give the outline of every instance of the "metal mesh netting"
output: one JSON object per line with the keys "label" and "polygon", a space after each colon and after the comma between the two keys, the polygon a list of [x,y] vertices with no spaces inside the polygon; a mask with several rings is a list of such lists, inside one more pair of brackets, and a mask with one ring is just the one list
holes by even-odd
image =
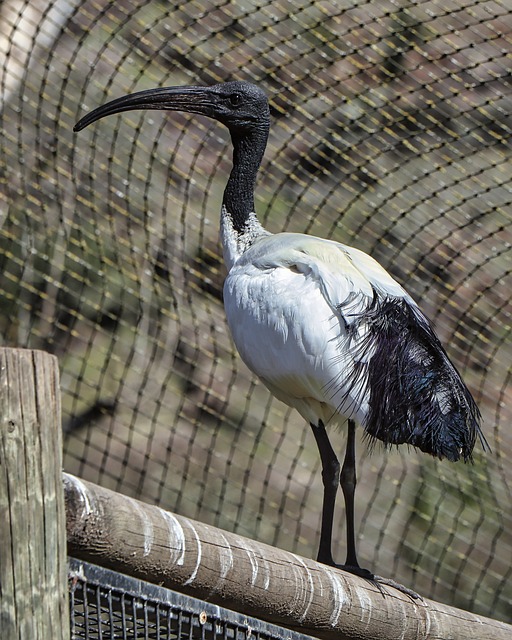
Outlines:
{"label": "metal mesh netting", "polygon": [[136,638],[163,640],[273,640],[314,640],[310,637],[218,606],[87,563],[69,558],[69,581],[71,640],[106,640]]}
{"label": "metal mesh netting", "polygon": [[[475,465],[440,463],[405,447],[388,453],[359,446],[358,541],[362,561],[382,575],[390,575],[425,595],[497,618],[510,618],[512,537],[511,494],[510,308],[512,216],[510,128],[512,19],[505,1],[431,1],[205,1],[6,0],[0,4],[1,97],[0,198],[0,327],[5,345],[47,349],[60,360],[64,418],[66,471],[191,517],[312,557],[316,553],[322,492],[316,444],[301,418],[276,400],[251,375],[235,353],[225,323],[221,297],[224,272],[218,247],[218,211],[230,164],[228,131],[208,120],[177,114],[131,112],[102,121],[75,136],[71,127],[85,111],[124,93],[160,85],[205,84],[235,78],[256,81],[270,96],[273,120],[270,140],[257,187],[256,208],[268,229],[307,232],[352,244],[376,257],[420,302],[478,401],[492,454],[476,450]],[[344,559],[343,513],[340,507],[337,535],[339,562]],[[336,448],[343,452],[343,432],[331,434]]]}

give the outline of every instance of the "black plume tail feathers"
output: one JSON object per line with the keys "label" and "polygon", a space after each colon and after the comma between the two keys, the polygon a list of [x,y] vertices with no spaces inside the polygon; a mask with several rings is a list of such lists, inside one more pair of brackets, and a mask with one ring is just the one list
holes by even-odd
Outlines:
{"label": "black plume tail feathers", "polygon": [[480,429],[480,414],[474,399],[450,360],[427,319],[407,299],[393,298],[375,299],[365,316],[368,330],[367,341],[374,344],[374,352],[367,371],[370,392],[369,411],[364,427],[369,437],[378,439],[387,445],[408,444],[436,457],[456,461],[462,458],[466,461],[470,461],[477,434],[485,449],[486,443]]}

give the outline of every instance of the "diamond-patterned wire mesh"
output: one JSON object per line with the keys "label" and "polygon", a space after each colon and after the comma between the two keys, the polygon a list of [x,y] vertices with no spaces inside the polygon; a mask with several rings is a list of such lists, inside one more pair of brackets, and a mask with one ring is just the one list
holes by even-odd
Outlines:
{"label": "diamond-patterned wire mesh", "polygon": [[[66,471],[178,512],[311,557],[316,553],[321,502],[321,481],[315,443],[301,417],[270,397],[238,359],[227,331],[221,302],[224,271],[218,247],[218,211],[230,164],[228,132],[214,122],[175,113],[132,112],[104,120],[75,136],[71,126],[85,111],[124,93],[160,85],[205,84],[236,78],[254,81],[269,93],[273,126],[257,189],[256,207],[268,229],[307,232],[355,245],[376,257],[420,302],[478,401],[492,454],[476,451],[475,465],[440,463],[412,450],[367,453],[359,444],[358,531],[361,559],[381,575],[391,575],[425,595],[497,618],[510,619],[512,536],[510,458],[512,451],[510,380],[511,365],[511,148],[510,144],[512,21],[507,2],[431,1],[190,1],[179,4],[155,1],[6,0],[0,4],[1,98],[0,197],[1,329],[4,345],[47,349],[59,357],[62,380]],[[345,560],[342,504],[336,538],[339,562]],[[343,453],[343,433],[333,433],[334,446]]]}

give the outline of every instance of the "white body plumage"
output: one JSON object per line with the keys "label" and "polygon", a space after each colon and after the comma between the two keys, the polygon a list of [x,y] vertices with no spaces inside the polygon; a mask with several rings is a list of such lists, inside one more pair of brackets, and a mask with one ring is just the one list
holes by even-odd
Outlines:
{"label": "white body plumage", "polygon": [[[359,250],[333,241],[302,234],[290,233],[260,235],[249,248],[239,248],[227,217],[223,214],[222,237],[226,263],[229,269],[224,288],[224,302],[227,319],[235,344],[243,360],[278,399],[296,408],[309,423],[316,424],[321,420],[326,425],[338,424],[348,418],[364,424],[368,411],[369,392],[365,370],[374,351],[371,345],[363,349],[367,331],[365,324],[355,323],[372,303],[375,290],[383,295],[402,298],[417,309],[416,304],[400,285],[372,258]],[[349,331],[353,323],[355,330]]]}

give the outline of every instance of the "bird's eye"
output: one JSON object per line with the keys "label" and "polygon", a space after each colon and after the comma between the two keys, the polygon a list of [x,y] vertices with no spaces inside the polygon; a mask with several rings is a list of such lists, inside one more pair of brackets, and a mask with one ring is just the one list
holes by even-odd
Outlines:
{"label": "bird's eye", "polygon": [[242,98],[241,94],[237,93],[232,93],[229,98],[231,106],[235,107],[240,105]]}

